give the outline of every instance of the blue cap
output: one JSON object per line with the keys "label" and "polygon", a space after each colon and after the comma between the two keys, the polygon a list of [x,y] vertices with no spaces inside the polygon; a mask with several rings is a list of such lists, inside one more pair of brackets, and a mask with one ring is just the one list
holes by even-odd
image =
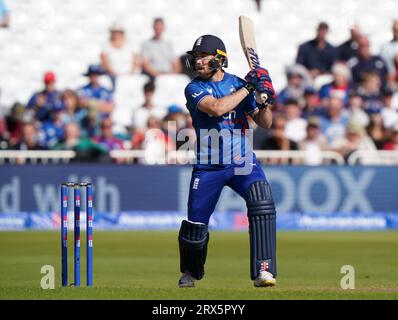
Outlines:
{"label": "blue cap", "polygon": [[191,51],[186,51],[188,52],[186,53],[191,55],[196,52],[203,52],[215,55],[218,54],[227,57],[226,47],[221,39],[213,35],[204,35],[198,38],[195,42]]}
{"label": "blue cap", "polygon": [[88,76],[92,74],[102,75],[106,73],[104,72],[103,68],[99,65],[91,65],[88,67],[88,71],[84,74],[84,76]]}
{"label": "blue cap", "polygon": [[168,109],[168,113],[170,114],[174,113],[178,113],[183,112],[182,108],[179,106],[175,104],[173,104],[169,106]]}

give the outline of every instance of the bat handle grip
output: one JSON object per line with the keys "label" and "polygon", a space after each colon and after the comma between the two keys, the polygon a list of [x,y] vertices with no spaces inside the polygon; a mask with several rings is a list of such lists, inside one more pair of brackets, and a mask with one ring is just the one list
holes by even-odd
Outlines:
{"label": "bat handle grip", "polygon": [[256,101],[259,103],[265,104],[268,99],[268,95],[264,93],[260,93],[256,92]]}
{"label": "bat handle grip", "polygon": [[263,103],[267,103],[266,102],[268,99],[268,95],[264,93],[262,93],[263,94],[260,94],[261,100]]}

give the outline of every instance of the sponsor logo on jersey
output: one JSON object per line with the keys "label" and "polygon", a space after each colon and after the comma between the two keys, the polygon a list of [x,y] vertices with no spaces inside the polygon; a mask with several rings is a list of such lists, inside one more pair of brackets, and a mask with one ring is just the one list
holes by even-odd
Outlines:
{"label": "sponsor logo on jersey", "polygon": [[203,91],[200,91],[202,92],[192,94],[192,98],[196,98],[203,94]]}

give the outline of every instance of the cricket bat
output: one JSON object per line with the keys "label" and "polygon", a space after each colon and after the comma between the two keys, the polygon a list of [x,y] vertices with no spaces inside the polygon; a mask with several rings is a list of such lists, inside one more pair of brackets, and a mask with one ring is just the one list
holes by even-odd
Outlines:
{"label": "cricket bat", "polygon": [[[251,19],[245,16],[239,16],[239,34],[241,45],[247,61],[250,69],[253,69],[260,66],[260,63],[257,51],[257,48],[255,40],[253,23]],[[267,94],[263,93],[260,96],[262,102],[265,103],[268,98]]]}

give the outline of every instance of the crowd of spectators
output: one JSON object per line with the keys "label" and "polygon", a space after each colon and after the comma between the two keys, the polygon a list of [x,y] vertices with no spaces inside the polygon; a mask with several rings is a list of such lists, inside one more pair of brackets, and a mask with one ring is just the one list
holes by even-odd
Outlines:
{"label": "crowd of spectators", "polygon": [[[113,150],[147,150],[147,163],[155,162],[160,150],[175,150],[183,143],[171,140],[180,129],[192,128],[192,120],[184,106],[170,105],[167,109],[154,105],[153,98],[156,87],[156,77],[161,74],[177,74],[183,72],[182,59],[175,54],[171,43],[163,39],[165,22],[161,17],[153,20],[153,37],[142,44],[140,55],[126,42],[125,29],[120,23],[113,23],[110,29],[109,43],[104,47],[99,58],[101,64],[88,66],[86,86],[61,91],[57,89],[57,74],[49,70],[43,76],[43,88],[32,95],[29,101],[15,103],[8,114],[0,114],[0,149],[25,150],[74,150],[77,154],[76,161],[113,161],[108,154]],[[272,129],[255,128],[255,122],[249,121],[254,130],[254,150],[306,150],[310,156],[305,161],[309,164],[321,164],[320,151],[336,151],[346,159],[356,150],[398,150],[398,20],[392,26],[393,38],[383,46],[379,55],[372,55],[370,39],[363,33],[358,25],[352,26],[350,38],[338,47],[328,42],[329,25],[323,21],[317,26],[315,38],[299,45],[296,61],[286,68],[287,84],[285,88],[277,88],[277,97],[273,112],[274,116]],[[114,93],[117,88],[117,76],[133,73],[147,74],[149,80],[143,87],[144,104],[134,111],[132,125],[123,133],[114,134],[111,114],[115,110]],[[112,85],[108,88],[101,85],[100,77],[110,77]]]}
{"label": "crowd of spectators", "polygon": [[398,20],[393,22],[392,28],[393,38],[383,45],[379,55],[372,54],[371,44],[368,36],[362,33],[358,25],[352,26],[350,38],[339,46],[334,46],[327,41],[329,26],[324,21],[318,25],[315,38],[304,43],[299,46],[295,63],[286,68],[287,86],[279,91],[274,111],[274,120],[271,130],[256,128],[254,149],[277,150],[298,150],[309,151],[305,164],[321,164],[321,151],[336,151],[346,160],[355,151],[397,150],[398,118]]}

